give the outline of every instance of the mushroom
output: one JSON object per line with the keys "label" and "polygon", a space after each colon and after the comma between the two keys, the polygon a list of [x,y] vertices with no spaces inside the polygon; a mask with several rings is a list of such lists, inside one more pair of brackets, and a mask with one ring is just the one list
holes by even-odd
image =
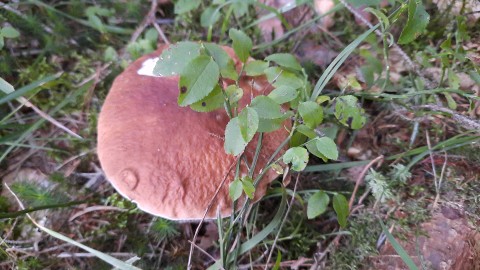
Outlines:
{"label": "mushroom", "polygon": [[[223,136],[229,118],[223,109],[205,113],[196,112],[187,107],[183,108],[177,105],[179,76],[160,77],[152,75],[152,71],[158,57],[166,47],[162,47],[154,53],[144,56],[137,60],[115,79],[100,113],[98,123],[98,156],[106,177],[120,194],[136,203],[139,208],[154,215],[173,220],[189,221],[202,219],[209,203],[224,178],[229,177],[214,199],[213,206],[207,214],[206,219],[216,218],[217,210],[223,218],[232,213],[232,204],[229,194],[228,182],[233,181],[236,157],[225,153]],[[264,167],[268,159],[289,134],[284,128],[264,135],[262,150],[256,168],[256,174]],[[240,108],[244,107],[252,97],[272,88],[263,77],[245,77],[239,83],[245,94],[238,104]],[[254,200],[258,200],[264,195],[269,184],[277,175],[273,170],[269,170],[257,186]],[[245,150],[245,155],[248,161],[252,161],[256,145],[256,137]],[[239,61],[231,48],[223,47],[239,68]],[[243,166],[242,173],[247,172]]]}

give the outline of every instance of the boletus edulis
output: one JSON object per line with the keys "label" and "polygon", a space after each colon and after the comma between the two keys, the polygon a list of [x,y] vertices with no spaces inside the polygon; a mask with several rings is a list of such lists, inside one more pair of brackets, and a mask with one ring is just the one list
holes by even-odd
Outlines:
{"label": "boletus edulis", "polygon": [[[167,46],[163,46],[155,52],[144,56],[137,60],[116,78],[102,107],[98,122],[98,156],[106,177],[120,194],[136,203],[140,209],[157,216],[174,220],[182,220],[189,221],[202,219],[209,203],[223,179],[227,178],[214,200],[213,205],[205,218],[215,218],[218,211],[222,217],[229,216],[232,211],[232,202],[229,196],[229,184],[234,178],[236,157],[225,153],[224,146],[224,134],[229,118],[224,109],[219,109],[209,112],[197,112],[188,107],[180,107],[177,103],[179,92],[179,76],[153,76],[153,69],[160,56]],[[244,91],[238,107],[240,109],[250,102],[252,98],[260,94],[267,94],[272,89],[264,77],[252,77],[242,76],[238,84]],[[263,168],[269,158],[289,134],[284,127],[276,131],[264,134],[262,148],[256,168],[256,174]],[[258,184],[255,193],[255,201],[264,195],[269,184],[277,175],[273,170],[269,170]],[[247,146],[244,155],[248,162],[252,161],[255,151],[256,137]],[[231,48],[222,47],[233,60],[238,72],[241,64]],[[234,81],[223,80],[223,85],[230,85]],[[242,166],[242,174],[247,171]]]}

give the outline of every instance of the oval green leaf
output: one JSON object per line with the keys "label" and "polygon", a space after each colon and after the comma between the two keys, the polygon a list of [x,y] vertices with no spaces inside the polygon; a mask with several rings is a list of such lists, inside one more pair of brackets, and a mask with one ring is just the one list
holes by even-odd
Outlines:
{"label": "oval green leaf", "polygon": [[334,195],[333,200],[333,207],[337,215],[338,222],[341,227],[345,228],[347,224],[347,219],[349,215],[349,207],[347,199],[341,194],[336,194]]}
{"label": "oval green leaf", "polygon": [[298,76],[291,72],[281,69],[283,68],[275,67],[274,67],[267,68],[264,72],[266,74],[267,78],[267,79],[274,87],[287,86],[297,89],[304,86],[302,85],[304,85],[302,80]]}
{"label": "oval green leaf", "polygon": [[337,146],[333,140],[331,138],[327,137],[316,138],[315,141],[316,147],[320,153],[324,156],[329,159],[334,160],[338,159],[338,151]]}
{"label": "oval green leaf", "polygon": [[231,85],[227,87],[225,91],[229,101],[230,101],[231,104],[234,103],[238,102],[243,96],[243,89],[240,88],[235,85]]}
{"label": "oval green leaf", "polygon": [[283,127],[284,125],[285,120],[293,116],[293,112],[289,111],[286,112],[286,113],[281,116],[283,117],[272,119],[260,118],[259,121],[259,126],[257,132],[271,132],[279,129]]}
{"label": "oval green leaf", "polygon": [[2,28],[0,32],[0,36],[2,36],[8,38],[17,38],[20,34],[15,28],[8,26],[3,28]]}
{"label": "oval green leaf", "polygon": [[251,108],[255,109],[257,113],[259,118],[270,119],[275,119],[280,118],[284,115],[281,111],[281,109],[280,105],[270,98],[266,96],[261,95],[254,98],[251,103]]}
{"label": "oval green leaf", "polygon": [[243,139],[240,128],[239,122],[237,117],[235,117],[230,120],[226,127],[225,134],[225,142],[224,147],[227,154],[230,154],[236,156],[243,152],[247,144],[247,142]]}
{"label": "oval green leaf", "polygon": [[190,108],[195,111],[200,112],[209,112],[218,109],[222,108],[224,104],[224,95],[223,95],[221,87],[217,84],[214,89],[211,93],[201,100],[190,105]]}
{"label": "oval green leaf", "polygon": [[250,199],[254,199],[255,187],[253,184],[253,179],[247,176],[247,177],[242,178],[241,184],[242,183],[243,190],[247,195]]}
{"label": "oval green leaf", "polygon": [[289,86],[283,85],[282,85],[273,90],[268,96],[270,98],[278,104],[282,104],[293,100],[297,97],[298,93],[297,90]]}
{"label": "oval green leaf", "polygon": [[330,199],[328,195],[323,191],[318,191],[309,198],[307,208],[307,215],[308,219],[312,219],[324,213],[327,209]]}
{"label": "oval green leaf", "polygon": [[216,23],[220,17],[221,12],[216,12],[217,8],[218,7],[212,6],[211,6],[207,8],[202,12],[200,20],[200,23],[202,27],[209,27]]}
{"label": "oval green leaf", "polygon": [[298,125],[296,129],[297,131],[311,139],[312,139],[318,136],[317,135],[314,130],[305,125],[301,124],[302,125]]}
{"label": "oval green leaf", "polygon": [[222,77],[234,80],[238,80],[238,75],[233,61],[230,57],[219,45],[212,43],[204,43],[204,47],[207,49],[208,53],[212,56],[214,60],[218,65],[219,66]]}
{"label": "oval green leaf", "polygon": [[193,10],[198,8],[201,2],[201,0],[179,0],[179,1],[175,3],[174,13],[177,14],[181,14],[186,13]]}
{"label": "oval green leaf", "polygon": [[363,109],[358,104],[358,99],[354,96],[349,95],[345,96],[341,96],[336,99],[335,110],[335,116],[339,122],[348,127],[352,129],[360,129],[365,125],[366,121],[365,113]]}
{"label": "oval green leaf", "polygon": [[318,125],[322,123],[323,119],[323,109],[316,103],[312,101],[307,101],[299,104],[298,109],[299,112],[303,120],[305,125],[313,129],[317,127]]}
{"label": "oval green leaf", "polygon": [[218,83],[219,77],[219,67],[212,58],[204,55],[201,55],[192,60],[184,69],[180,74],[179,87],[180,91],[178,101],[179,106],[186,106],[199,101],[208,95]]}
{"label": "oval green leaf", "polygon": [[254,136],[258,128],[259,122],[259,120],[257,112],[253,109],[249,107],[245,107],[238,116],[238,119],[241,133],[243,138],[246,143],[250,142]]}
{"label": "oval green leaf", "polygon": [[231,28],[229,32],[229,36],[232,40],[233,42],[232,46],[236,54],[240,60],[244,63],[245,63],[250,55],[251,50],[253,46],[252,40],[243,32],[239,30]]}
{"label": "oval green leaf", "polygon": [[199,43],[191,42],[181,42],[169,46],[169,48],[164,50],[160,56],[154,68],[153,73],[159,76],[174,76],[180,74],[187,64],[193,59],[200,55],[200,50],[201,46]]}
{"label": "oval green leaf", "polygon": [[291,163],[292,165],[292,169],[295,171],[300,171],[304,170],[308,162],[308,152],[305,148],[301,147],[294,147],[289,149],[288,149],[283,156],[283,162],[286,164]]}
{"label": "oval green leaf", "polygon": [[250,61],[247,63],[246,64],[244,69],[246,73],[247,76],[257,76],[262,75],[264,74],[264,70],[268,68],[269,66],[268,62],[267,62],[260,60],[253,60],[255,61]]}
{"label": "oval green leaf", "polygon": [[409,0],[408,9],[408,17],[407,22],[405,26],[402,31],[398,41],[399,44],[406,44],[411,42],[417,38],[426,28],[428,24],[430,17],[426,11],[422,1],[414,0]]}
{"label": "oval green leaf", "polygon": [[243,186],[242,188],[242,183],[239,178],[235,178],[235,180],[229,184],[229,194],[232,201],[236,201],[242,194]]}
{"label": "oval green leaf", "polygon": [[266,61],[272,61],[281,66],[292,69],[300,71],[302,70],[302,67],[297,60],[292,54],[284,53],[276,53],[278,54],[273,54],[265,58]]}

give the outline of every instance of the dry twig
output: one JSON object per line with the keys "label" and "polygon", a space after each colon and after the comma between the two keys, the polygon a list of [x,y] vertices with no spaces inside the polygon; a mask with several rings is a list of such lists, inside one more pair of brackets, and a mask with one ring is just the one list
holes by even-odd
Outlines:
{"label": "dry twig", "polygon": [[350,210],[352,209],[355,198],[356,192],[357,192],[360,185],[369,169],[377,162],[381,160],[383,160],[384,156],[382,155],[379,156],[366,165],[358,177],[357,176],[356,183],[354,189],[350,198],[349,204],[349,208]]}

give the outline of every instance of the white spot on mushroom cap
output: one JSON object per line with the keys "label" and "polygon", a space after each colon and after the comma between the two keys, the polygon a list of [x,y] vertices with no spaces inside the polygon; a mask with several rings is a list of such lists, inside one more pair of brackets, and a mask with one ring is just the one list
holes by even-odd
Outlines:
{"label": "white spot on mushroom cap", "polygon": [[159,77],[163,77],[160,75],[155,75],[153,72],[154,69],[158,60],[159,60],[159,57],[155,57],[157,58],[150,58],[146,60],[142,63],[142,67],[137,71],[137,74],[146,76]]}

